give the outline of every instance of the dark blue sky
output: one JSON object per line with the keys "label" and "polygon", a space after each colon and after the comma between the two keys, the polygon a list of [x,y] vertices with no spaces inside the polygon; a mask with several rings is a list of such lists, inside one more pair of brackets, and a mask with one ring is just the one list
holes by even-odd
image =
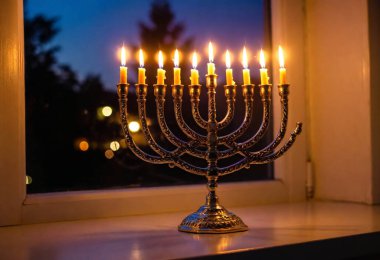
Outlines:
{"label": "dark blue sky", "polygon": [[[59,44],[62,48],[58,56],[60,62],[70,64],[78,73],[81,78],[88,73],[100,73],[107,88],[113,89],[118,80],[119,59],[116,54],[118,49],[123,42],[127,44],[139,44],[137,23],[141,21],[148,22],[151,0],[28,0],[27,5],[28,14],[32,16],[40,13],[50,16],[56,16],[60,18],[58,25],[61,30],[56,38],[55,43]],[[170,0],[172,9],[176,15],[176,21],[184,22],[187,36],[193,36],[195,40],[195,47],[201,56],[199,67],[201,75],[205,74],[207,58],[207,46],[209,39],[216,43],[217,49],[215,57],[218,74],[224,74],[224,52],[227,47],[234,54],[233,65],[234,71],[239,72],[241,65],[238,55],[244,44],[254,55],[262,47],[263,31],[263,0]],[[137,68],[133,68],[129,65],[129,76],[131,80],[135,78]],[[257,68],[256,58],[251,57],[250,65],[251,69]],[[188,77],[189,72],[183,71],[182,77]],[[172,64],[166,63],[167,69],[171,68]],[[236,72],[235,78],[241,74]]]}

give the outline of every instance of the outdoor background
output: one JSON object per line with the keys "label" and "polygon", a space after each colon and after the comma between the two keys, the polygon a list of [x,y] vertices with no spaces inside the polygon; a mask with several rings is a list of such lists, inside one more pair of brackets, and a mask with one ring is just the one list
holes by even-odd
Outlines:
{"label": "outdoor background", "polygon": [[[249,65],[253,82],[258,84],[259,68],[256,52],[270,45],[269,32],[270,28],[267,2],[263,0],[250,1],[240,0],[229,1],[197,0],[182,1],[146,0],[97,0],[65,1],[27,0],[25,4],[26,111],[28,193],[74,190],[187,184],[206,182],[202,177],[192,175],[175,168],[171,169],[166,165],[150,165],[139,160],[125,147],[120,125],[116,89],[120,63],[117,51],[124,42],[131,54],[127,62],[129,83],[134,85],[138,66],[135,52],[141,47],[146,53],[147,83],[153,84],[157,67],[154,57],[159,48],[166,54],[165,68],[168,75],[166,83],[170,85],[172,81],[172,68],[171,53],[177,47],[181,52],[182,84],[189,85],[190,55],[195,49],[201,57],[198,67],[202,84],[205,80],[208,42],[212,41],[216,48],[215,60],[219,86],[223,86],[225,70],[224,52],[228,48],[233,55],[232,63],[235,83],[242,84],[240,52],[245,44],[250,53]],[[234,181],[268,179],[273,177],[272,165],[261,165],[224,177],[221,181]],[[155,120],[155,103],[151,88],[148,99],[148,114],[155,137],[165,146],[165,141]],[[236,119],[226,133],[238,127],[244,114],[241,92],[238,91]],[[260,98],[256,94],[255,122],[248,132],[247,138],[259,127],[261,120]],[[217,106],[219,119],[225,115],[225,100],[223,88],[219,87],[217,91]],[[131,119],[138,121],[135,97],[132,86],[129,100]],[[202,91],[201,111],[205,117],[207,111],[206,88]],[[134,135],[137,143],[146,149],[146,142],[138,131]],[[172,103],[168,94],[167,109],[168,119],[172,118]],[[188,112],[190,104],[185,90],[184,110]],[[169,126],[180,136],[174,120],[169,120]],[[271,137],[271,130],[267,137],[257,147],[263,146]],[[102,109],[107,105],[113,112],[109,115]],[[192,125],[191,115],[187,113],[184,118]],[[112,141],[118,143],[110,147]]]}

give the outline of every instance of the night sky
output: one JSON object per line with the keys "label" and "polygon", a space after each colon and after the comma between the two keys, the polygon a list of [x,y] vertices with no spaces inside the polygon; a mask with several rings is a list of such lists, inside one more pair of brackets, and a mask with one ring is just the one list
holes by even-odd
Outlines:
{"label": "night sky", "polygon": [[[81,78],[88,73],[100,73],[107,88],[114,89],[118,81],[119,65],[119,59],[116,54],[118,49],[124,41],[125,45],[138,44],[138,21],[148,22],[150,7],[152,0],[55,0],[51,1],[43,0],[27,0],[27,7],[28,15],[41,14],[59,17],[58,26],[61,30],[55,40],[62,48],[58,55],[59,61],[71,65],[78,73]],[[244,44],[253,53],[249,63],[252,73],[258,74],[256,54],[259,49],[263,47],[263,0],[170,0],[172,9],[176,15],[176,20],[184,23],[186,27],[185,36],[193,36],[195,41],[195,48],[201,56],[199,67],[201,75],[205,75],[207,58],[207,45],[209,40],[213,41],[217,47],[215,57],[218,74],[224,74],[224,53],[227,47],[233,55],[232,65],[234,69],[236,81],[239,82],[241,63],[238,56]],[[129,76],[131,80],[135,79],[137,67],[132,69],[130,61],[129,68]],[[172,64],[167,60],[165,65],[166,69],[172,68]],[[182,77],[189,77],[190,72],[183,71]],[[188,62],[187,58],[181,62]],[[148,54],[152,59],[153,54]],[[190,56],[190,53],[183,55]]]}

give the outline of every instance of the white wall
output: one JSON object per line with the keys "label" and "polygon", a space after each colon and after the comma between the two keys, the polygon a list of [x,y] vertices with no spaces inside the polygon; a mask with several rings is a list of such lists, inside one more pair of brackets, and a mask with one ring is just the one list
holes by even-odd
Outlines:
{"label": "white wall", "polygon": [[376,202],[372,181],[377,173],[372,170],[373,162],[376,158],[372,158],[371,98],[370,65],[367,0],[310,0],[306,2],[307,74],[307,83],[309,90],[311,156],[316,176],[316,198],[371,203]]}

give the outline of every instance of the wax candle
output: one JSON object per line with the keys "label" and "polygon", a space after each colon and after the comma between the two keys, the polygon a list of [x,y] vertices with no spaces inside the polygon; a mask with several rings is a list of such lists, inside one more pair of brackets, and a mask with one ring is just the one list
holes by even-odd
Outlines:
{"label": "wax candle", "polygon": [[157,70],[157,85],[164,85],[164,80],[166,79],[165,75],[166,71],[163,69],[163,55],[161,50],[160,50],[158,55],[159,67]]}
{"label": "wax candle", "polygon": [[144,67],[144,58],[142,49],[140,49],[139,52],[139,59],[140,67],[138,69],[138,84],[145,84],[146,77],[145,76],[145,71],[146,71]]}
{"label": "wax candle", "polygon": [[265,67],[265,59],[263,50],[261,50],[260,53],[260,63],[261,67],[260,72],[261,81],[261,85],[267,85],[269,81],[268,77],[267,70]]}
{"label": "wax candle", "polygon": [[126,50],[124,46],[121,49],[121,58],[120,75],[120,84],[127,84],[127,75],[126,58]]}
{"label": "wax candle", "polygon": [[230,54],[228,50],[226,52],[226,85],[234,85],[233,78],[233,72],[231,68],[231,63]]}
{"label": "wax candle", "polygon": [[251,83],[250,74],[250,70],[248,68],[248,59],[246,49],[244,46],[243,51],[243,83],[245,85],[250,85]]}
{"label": "wax candle", "polygon": [[280,78],[279,76],[280,81],[279,85],[286,84],[286,70],[285,66],[283,50],[281,46],[279,46],[279,57],[280,73]]}
{"label": "wax candle", "polygon": [[175,50],[174,59],[174,85],[181,85],[181,80],[180,76],[181,70],[179,67],[179,53],[177,49]]}
{"label": "wax candle", "polygon": [[214,75],[215,73],[215,64],[213,63],[214,59],[214,55],[212,43],[210,41],[209,44],[209,63],[207,65],[208,71],[208,75]]}
{"label": "wax candle", "polygon": [[197,64],[197,56],[196,52],[194,52],[192,58],[192,63],[193,69],[191,69],[191,75],[190,79],[191,81],[191,85],[199,85],[199,73],[197,69],[196,70]]}

